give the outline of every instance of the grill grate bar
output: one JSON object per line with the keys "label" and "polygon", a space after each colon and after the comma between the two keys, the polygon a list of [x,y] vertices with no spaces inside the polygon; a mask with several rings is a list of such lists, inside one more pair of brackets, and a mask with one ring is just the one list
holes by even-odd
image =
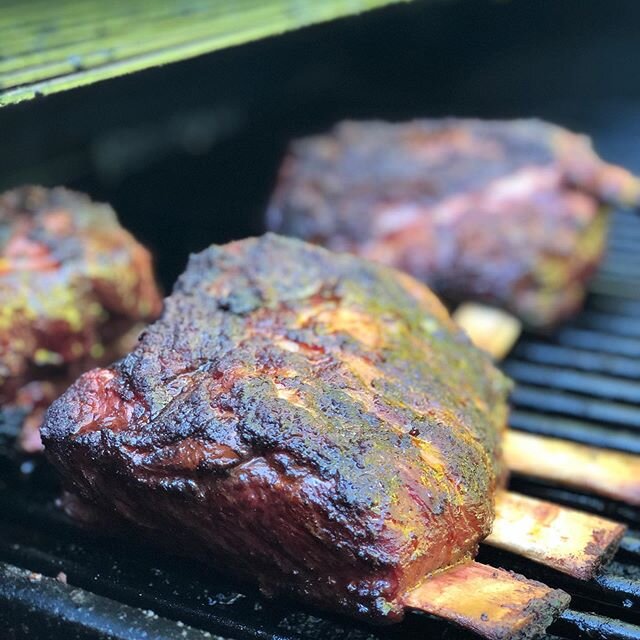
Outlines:
{"label": "grill grate bar", "polygon": [[547,415],[519,409],[511,411],[509,425],[514,429],[531,433],[559,438],[588,445],[631,453],[640,454],[640,435],[622,430],[618,430],[608,427],[601,427],[573,419]]}
{"label": "grill grate bar", "polygon": [[599,372],[616,376],[636,379],[640,378],[640,360],[623,356],[605,354],[595,351],[590,351],[564,346],[531,341],[519,343],[513,353],[514,357],[537,363],[551,365],[555,367],[570,367],[576,369]]}
{"label": "grill grate bar", "polygon": [[616,233],[614,233],[609,236],[608,243],[608,247],[609,251],[614,251],[617,253],[625,253],[629,254],[629,258],[633,260],[634,254],[637,250],[637,237],[632,232],[627,235]]}
{"label": "grill grate bar", "polygon": [[[585,311],[577,318],[576,325],[585,328],[629,337],[640,338],[640,323],[637,318],[633,318],[589,311]],[[638,277],[640,283],[640,271]]]}
{"label": "grill grate bar", "polygon": [[562,614],[559,620],[553,625],[552,630],[557,633],[563,633],[570,634],[578,632],[580,638],[605,638],[608,640],[637,640],[640,636],[640,627],[614,619],[607,619],[590,613],[580,612],[569,610]]}
{"label": "grill grate bar", "polygon": [[640,291],[638,290],[637,283],[631,280],[622,280],[619,278],[609,278],[603,274],[595,277],[590,284],[590,291],[596,293],[602,293],[627,299],[636,300],[640,299]]}
{"label": "grill grate bar", "polygon": [[[637,263],[639,259],[636,251],[637,243],[640,239],[640,235],[637,229],[632,229],[628,228],[625,230],[613,230],[608,236],[607,241],[607,245],[603,261],[618,260],[626,259],[631,264]],[[636,247],[632,246],[635,241]]]}
{"label": "grill grate bar", "polygon": [[629,556],[636,562],[640,562],[640,532],[636,531],[630,531],[622,537],[620,545],[620,552],[622,557]]}
{"label": "grill grate bar", "polygon": [[613,313],[619,315],[627,315],[638,318],[640,315],[640,302],[625,299],[610,295],[602,294],[591,294],[587,300],[587,308],[591,308],[606,312]]}
{"label": "grill grate bar", "polygon": [[599,331],[569,327],[561,330],[556,336],[556,339],[560,344],[574,347],[637,358],[640,357],[640,340],[632,338],[612,335]]}
{"label": "grill grate bar", "polygon": [[630,215],[618,215],[614,216],[614,223],[610,227],[607,240],[608,240],[609,245],[618,238],[640,238],[640,225],[638,222],[637,213],[633,213]]}
{"label": "grill grate bar", "polygon": [[633,238],[640,238],[640,225],[638,225],[638,220],[633,218],[633,216],[638,214],[633,214],[629,217],[626,217],[626,220],[620,220],[620,222],[624,222],[624,224],[616,224],[612,225],[608,235],[608,239],[613,238],[622,238],[626,236]]}
{"label": "grill grate bar", "polygon": [[595,399],[585,396],[581,396],[567,392],[551,390],[547,388],[521,385],[517,385],[512,394],[512,401],[516,406],[530,408],[545,412],[557,413],[586,419],[601,423],[611,423],[615,425],[621,425],[640,432],[640,411],[634,407],[615,402]]}
{"label": "grill grate bar", "polygon": [[632,565],[624,565],[615,560],[611,564],[606,567],[593,581],[607,593],[615,593],[624,598],[623,602],[623,606],[630,609],[635,609],[640,608],[640,567]]}
{"label": "grill grate bar", "polygon": [[[631,403],[640,403],[640,383],[601,375],[529,363],[511,359],[502,367],[510,377],[517,381],[537,385],[546,386],[550,388],[574,391],[598,397],[615,399]],[[640,409],[636,416],[640,421]]]}
{"label": "grill grate bar", "polygon": [[637,258],[637,254],[634,254],[634,249],[633,242],[638,240],[638,229],[631,225],[625,225],[623,229],[613,228],[608,235],[607,240],[607,252],[609,255],[622,254],[628,254],[629,260],[632,261]]}
{"label": "grill grate bar", "polygon": [[55,579],[37,574],[0,561],[0,621],[5,629],[11,629],[13,625],[29,620],[29,637],[50,637],[61,635],[77,638],[107,638],[111,640],[170,640],[180,638],[186,640],[224,640],[218,636],[214,638],[211,634],[174,621],[161,618],[153,612],[127,606],[90,592],[63,584]]}
{"label": "grill grate bar", "polygon": [[600,267],[600,272],[610,277],[617,277],[621,279],[637,279],[640,275],[640,264],[636,264],[625,260],[616,259],[618,260],[609,260]]}
{"label": "grill grate bar", "polygon": [[624,229],[628,226],[631,228],[636,228],[640,227],[640,222],[635,209],[623,208],[619,208],[614,211],[611,217],[613,222],[612,228],[619,230]]}
{"label": "grill grate bar", "polygon": [[[194,578],[197,594],[182,595],[184,581],[190,578],[193,570],[192,565],[186,560],[180,568],[188,574],[184,578],[170,574],[171,591],[159,579],[164,573],[142,571],[134,564],[119,560],[124,550],[101,548],[104,558],[93,558],[91,548],[95,541],[69,531],[68,539],[75,541],[67,544],[64,536],[58,541],[51,536],[44,536],[31,530],[16,528],[12,534],[13,542],[8,538],[6,528],[0,536],[0,554],[5,561],[49,575],[55,575],[62,570],[67,574],[68,582],[98,595],[138,609],[151,610],[167,618],[181,621],[210,632],[227,634],[235,638],[249,638],[258,640],[297,639],[298,635],[282,634],[262,616],[251,616],[245,611],[236,611],[225,603],[243,599],[235,592],[222,594],[211,592],[208,585],[198,577]],[[144,556],[149,567],[158,565],[154,558],[132,544],[129,551],[136,557]],[[248,625],[238,621],[243,619],[250,621]],[[258,603],[251,600],[252,607]]]}

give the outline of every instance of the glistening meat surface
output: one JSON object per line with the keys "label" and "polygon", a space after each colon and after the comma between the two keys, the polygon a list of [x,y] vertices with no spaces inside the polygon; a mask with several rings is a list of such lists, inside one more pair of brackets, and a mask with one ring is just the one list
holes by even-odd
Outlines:
{"label": "glistening meat surface", "polygon": [[72,497],[69,512],[119,528],[136,527],[142,535],[175,551],[200,557],[215,567],[257,583],[267,593],[292,595],[319,606],[379,621],[393,621],[403,616],[402,597],[429,573],[474,556],[493,519],[493,495],[503,475],[499,445],[506,420],[508,383],[484,354],[472,347],[431,292],[409,276],[346,254],[336,254],[299,241],[268,235],[209,249],[191,258],[187,271],[180,277],[159,321],[150,326],[133,352],[113,366],[87,372],[50,408],[41,432],[48,456],[61,473]]}
{"label": "glistening meat surface", "polygon": [[595,153],[588,138],[537,120],[495,121],[452,119],[420,120],[399,124],[379,122],[344,122],[326,134],[295,141],[281,169],[279,180],[268,213],[267,225],[272,230],[372,259],[405,271],[432,287],[437,294],[452,302],[475,300],[506,308],[534,327],[547,328],[572,314],[580,305],[585,295],[585,284],[597,265],[604,249],[607,221],[602,208],[606,204],[640,206],[640,181],[623,169],[603,162]]}

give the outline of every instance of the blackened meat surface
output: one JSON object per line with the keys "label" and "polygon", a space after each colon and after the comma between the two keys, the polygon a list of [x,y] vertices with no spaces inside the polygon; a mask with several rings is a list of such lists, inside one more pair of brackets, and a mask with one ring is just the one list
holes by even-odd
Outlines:
{"label": "blackened meat surface", "polygon": [[102,358],[111,346],[138,321],[154,319],[159,313],[162,302],[154,281],[150,254],[118,222],[113,210],[107,205],[94,203],[86,196],[59,188],[24,187],[0,195],[0,403],[13,403],[23,386],[34,380],[53,380],[86,370],[82,365]]}
{"label": "blackened meat surface", "polygon": [[344,122],[327,134],[294,142],[280,172],[280,178],[268,212],[268,227],[273,230],[372,259],[408,272],[454,303],[473,299],[509,309],[531,326],[544,328],[565,319],[579,307],[584,297],[585,283],[597,265],[603,252],[606,230],[603,204],[640,205],[640,182],[625,170],[605,163],[594,152],[588,138],[537,120],[499,121],[444,119],[393,124],[380,122]]}
{"label": "blackened meat surface", "polygon": [[452,323],[442,305],[425,287],[408,276],[346,254],[336,254],[296,240],[268,235],[209,249],[193,257],[166,303],[162,318],[147,329],[134,351],[115,365],[85,373],[49,410],[41,432],[48,456],[61,473],[70,492],[69,511],[89,521],[98,519],[117,527],[135,525],[145,536],[178,552],[198,556],[220,569],[257,583],[267,593],[292,595],[319,606],[379,621],[393,621],[402,616],[402,595],[430,572],[473,556],[481,539],[489,532],[493,516],[493,493],[501,479],[500,442],[506,419],[507,381]]}

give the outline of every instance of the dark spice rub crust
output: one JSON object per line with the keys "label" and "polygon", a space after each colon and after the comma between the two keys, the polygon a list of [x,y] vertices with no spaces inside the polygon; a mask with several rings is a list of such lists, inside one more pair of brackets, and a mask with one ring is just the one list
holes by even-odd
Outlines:
{"label": "dark spice rub crust", "polygon": [[[316,605],[379,621],[393,621],[402,617],[401,595],[429,573],[475,555],[479,541],[489,532],[493,516],[493,494],[501,480],[500,441],[506,420],[508,383],[484,354],[472,347],[433,294],[409,276],[346,254],[334,254],[307,243],[271,235],[212,247],[191,258],[187,271],[180,277],[160,319],[146,330],[134,351],[113,366],[86,373],[50,408],[41,431],[47,454],[63,476],[68,490],[113,526],[134,525],[147,537],[178,552],[198,556],[220,569],[258,583],[265,592],[293,595]],[[77,515],[78,500],[68,503]]]}
{"label": "dark spice rub crust", "polygon": [[405,123],[365,122],[344,122],[325,134],[294,141],[284,162],[267,217],[268,229],[369,258],[410,273],[452,303],[476,300],[506,308],[534,327],[547,328],[577,311],[585,295],[585,284],[599,262],[605,245],[607,220],[602,208],[604,204],[640,206],[640,181],[624,169],[605,163],[596,155],[588,138],[538,120],[488,121],[449,118],[438,120],[417,120]]}

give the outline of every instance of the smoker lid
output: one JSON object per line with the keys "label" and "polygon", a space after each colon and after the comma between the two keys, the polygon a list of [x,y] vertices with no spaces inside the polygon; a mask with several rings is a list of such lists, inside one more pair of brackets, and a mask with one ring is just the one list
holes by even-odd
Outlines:
{"label": "smoker lid", "polygon": [[400,0],[335,0],[319,2],[301,2],[294,0],[179,0],[112,0],[105,2],[90,0],[38,1],[3,3],[0,30],[0,107],[104,80],[148,68],[194,57],[206,53],[394,3]]}

